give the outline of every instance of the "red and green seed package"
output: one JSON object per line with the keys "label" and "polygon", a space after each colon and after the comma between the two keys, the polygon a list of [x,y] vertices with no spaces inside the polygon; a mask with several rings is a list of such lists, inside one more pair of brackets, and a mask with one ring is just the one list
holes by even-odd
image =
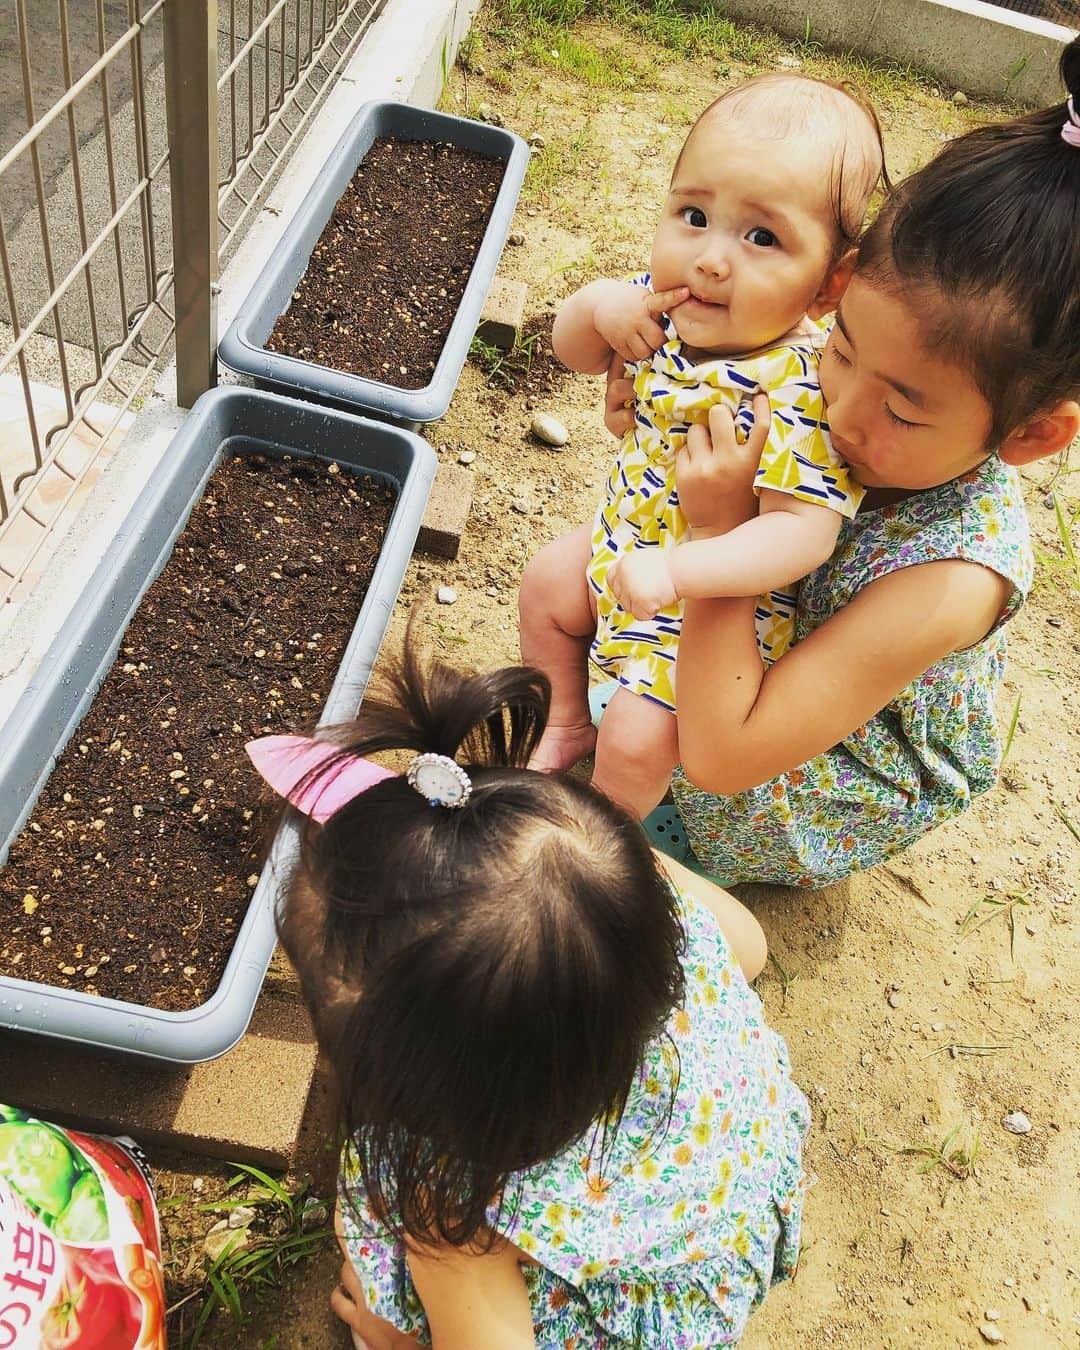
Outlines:
{"label": "red and green seed package", "polygon": [[157,1214],[148,1177],[130,1143],[61,1128],[35,1119],[16,1108],[0,1105],[0,1350],[165,1350],[164,1293]]}

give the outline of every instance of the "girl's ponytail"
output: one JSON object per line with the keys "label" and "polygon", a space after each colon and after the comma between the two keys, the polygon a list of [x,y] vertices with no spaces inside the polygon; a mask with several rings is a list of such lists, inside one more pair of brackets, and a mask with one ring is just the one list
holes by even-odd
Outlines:
{"label": "girl's ponytail", "polygon": [[[434,809],[403,775],[383,777],[323,819],[302,823],[301,865],[278,916],[281,940],[296,967],[323,1048],[335,1069],[344,1135],[365,1192],[391,1229],[416,1241],[482,1242],[492,1205],[513,1205],[513,1175],[579,1141],[601,1163],[608,1129],[620,1117],[649,1039],[659,1035],[683,991],[682,932],[673,896],[637,823],[587,784],[568,775],[541,774],[525,767],[544,727],[551,690],[542,673],[518,667],[473,676],[422,659],[410,640],[400,662],[353,723],[333,734],[343,757],[402,751],[451,756],[469,777],[471,789],[463,807]],[[665,1093],[653,1104],[661,1131],[670,1097]]]}
{"label": "girl's ponytail", "polygon": [[1080,120],[1080,36],[1066,47],[1059,67],[1069,98],[1014,120],[980,127],[945,145],[932,162],[900,184],[860,243],[857,272],[869,281],[905,297],[922,316],[924,340],[947,360],[969,370],[993,413],[988,445],[993,448],[1030,417],[1080,393],[1080,149],[1062,134],[1072,116]]}

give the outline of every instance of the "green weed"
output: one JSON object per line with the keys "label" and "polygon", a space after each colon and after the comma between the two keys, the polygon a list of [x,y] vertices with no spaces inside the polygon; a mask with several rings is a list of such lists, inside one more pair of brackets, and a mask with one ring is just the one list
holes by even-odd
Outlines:
{"label": "green weed", "polygon": [[[235,1324],[244,1325],[249,1317],[244,1303],[251,1295],[258,1301],[268,1288],[276,1287],[285,1269],[314,1255],[332,1232],[327,1228],[305,1232],[304,1217],[307,1183],[291,1192],[261,1169],[243,1164],[235,1164],[239,1170],[228,1180],[225,1193],[234,1192],[232,1197],[199,1206],[198,1211],[226,1216],[243,1205],[255,1210],[255,1218],[235,1232],[235,1236],[214,1260],[205,1257],[201,1284],[168,1309],[169,1318],[181,1314],[173,1330],[179,1350],[196,1350],[214,1314],[223,1309]],[[188,1328],[185,1323],[187,1305],[194,1305],[194,1323]],[[242,1195],[234,1194],[241,1185],[246,1188]]]}
{"label": "green weed", "polygon": [[788,992],[797,982],[799,978],[799,971],[788,972],[774,952],[769,951],[769,962],[774,968],[780,981],[782,996],[782,1004],[785,1005]]}
{"label": "green weed", "polygon": [[469,359],[486,373],[489,384],[512,390],[529,373],[539,334],[533,333],[524,338],[518,333],[513,347],[506,350],[488,343],[475,336],[470,344]]}
{"label": "green weed", "polygon": [[993,892],[976,900],[959,922],[959,938],[964,938],[994,918],[1004,914],[1008,922],[1010,934],[1010,958],[1013,954],[1015,938],[1015,912],[1018,907],[1029,907],[1031,903],[1031,888],[1020,891],[1012,891],[1001,894]]}
{"label": "green weed", "polygon": [[1005,742],[1002,753],[1002,765],[1006,761],[1010,752],[1018,725],[1022,701],[1022,694],[1018,694],[1013,709]]}
{"label": "green weed", "polygon": [[975,1175],[976,1163],[980,1148],[980,1137],[977,1129],[973,1129],[965,1142],[958,1141],[963,1125],[955,1125],[938,1145],[913,1144],[900,1146],[894,1150],[902,1156],[917,1156],[923,1160],[917,1171],[926,1174],[940,1167],[956,1179],[963,1180]]}

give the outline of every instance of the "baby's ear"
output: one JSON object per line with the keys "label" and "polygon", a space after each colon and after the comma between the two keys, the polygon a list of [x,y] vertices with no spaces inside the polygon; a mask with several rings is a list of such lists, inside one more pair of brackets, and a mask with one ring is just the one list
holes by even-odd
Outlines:
{"label": "baby's ear", "polygon": [[828,272],[819,291],[812,301],[807,311],[810,318],[817,320],[835,311],[853,275],[857,254],[856,250],[850,249]]}
{"label": "baby's ear", "polygon": [[1025,424],[1008,435],[997,452],[1001,460],[1016,467],[1042,459],[1066,449],[1080,432],[1080,404],[1073,400],[1065,400],[1048,411],[1035,415]]}

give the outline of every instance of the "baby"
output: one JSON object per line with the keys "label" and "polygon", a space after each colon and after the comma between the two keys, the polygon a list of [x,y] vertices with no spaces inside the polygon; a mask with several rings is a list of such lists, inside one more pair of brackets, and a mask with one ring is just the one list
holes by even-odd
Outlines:
{"label": "baby", "polygon": [[[849,253],[884,165],[877,116],[855,91],[804,76],[762,75],[722,95],[698,118],[679,154],[653,243],[649,273],[628,282],[603,279],[585,286],[562,305],[553,328],[553,350],[571,370],[598,374],[623,357],[634,384],[633,426],[623,439],[595,520],[543,549],[526,568],[520,595],[521,658],[547,672],[552,682],[551,717],[532,766],[559,772],[596,747],[595,784],[641,818],[662,799],[678,756],[675,705],[675,663],[684,598],[758,595],[758,638],[764,660],[776,660],[791,640],[794,598],[789,588],[831,556],[843,516],[854,516],[863,494],[830,444],[817,370],[826,335],[815,321],[833,310],[850,276]],[[729,408],[744,439],[758,390],[768,393],[773,420],[755,481],[759,515],[723,536],[691,540],[675,491],[675,460],[693,424],[704,425],[717,402]],[[587,699],[587,657],[619,681],[596,737]]]}

